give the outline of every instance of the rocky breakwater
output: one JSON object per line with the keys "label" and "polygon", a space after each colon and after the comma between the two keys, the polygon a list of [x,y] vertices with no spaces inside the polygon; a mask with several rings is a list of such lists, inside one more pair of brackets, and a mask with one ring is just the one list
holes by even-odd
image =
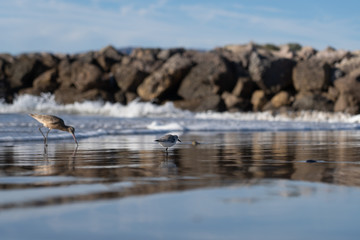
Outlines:
{"label": "rocky breakwater", "polygon": [[14,56],[7,54],[0,54],[0,97],[11,103],[16,95],[26,94],[39,95],[43,93],[53,93],[57,102],[64,104],[88,100],[101,100],[126,104],[139,97],[142,101],[152,101],[158,105],[171,100],[176,107],[193,111],[259,111],[270,110],[274,111],[303,110],[338,111],[354,114],[360,113],[360,53],[330,48],[320,51],[310,47],[303,47],[297,44],[289,44],[280,46],[249,44],[243,45],[230,45],[207,51],[198,51],[179,48],[175,49],[152,49],[136,48],[127,53],[109,46],[97,51],[68,55],[45,53],[31,53]]}

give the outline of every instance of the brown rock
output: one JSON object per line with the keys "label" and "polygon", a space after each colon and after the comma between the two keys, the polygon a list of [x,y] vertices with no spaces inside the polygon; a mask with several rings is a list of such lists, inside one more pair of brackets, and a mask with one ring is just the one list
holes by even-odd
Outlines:
{"label": "brown rock", "polygon": [[334,82],[335,88],[339,91],[340,95],[336,102],[334,107],[334,111],[343,111],[348,113],[355,114],[359,113],[360,105],[360,93],[359,95],[360,89],[360,69],[356,69],[343,77],[338,79]]}
{"label": "brown rock", "polygon": [[10,76],[8,79],[8,81],[10,88],[14,89],[15,88],[24,88],[29,87],[31,86],[34,79],[42,73],[47,70],[47,67],[40,62],[37,58],[28,56],[29,55],[23,54],[16,58],[13,63],[10,66],[9,64],[8,73]]}
{"label": "brown rock", "polygon": [[75,88],[71,87],[69,88],[61,88],[57,89],[54,93],[56,103],[57,102],[63,104],[68,104],[73,103],[80,100],[80,93]]}
{"label": "brown rock", "polygon": [[121,90],[120,90],[114,94],[114,98],[115,102],[118,102],[125,105],[126,104],[128,104],[134,100],[138,97],[135,93],[129,92],[125,92]]}
{"label": "brown rock", "polygon": [[51,92],[51,93],[55,91],[59,85],[57,81],[57,70],[55,69],[51,69],[43,73],[34,80],[33,84],[33,88],[41,92]]}
{"label": "brown rock", "polygon": [[89,63],[85,63],[78,61],[75,62],[71,64],[71,81],[74,85],[80,92],[84,92],[93,88],[101,88],[101,83],[102,71],[95,65]]}
{"label": "brown rock", "polygon": [[256,83],[251,80],[250,77],[239,77],[235,86],[232,92],[232,94],[238,97],[244,98],[249,100],[252,95],[257,86],[256,87]]}
{"label": "brown rock", "polygon": [[136,67],[132,65],[126,65],[116,64],[110,69],[113,74],[118,86],[124,91],[126,92],[128,91],[135,92],[139,85],[143,82],[145,78],[148,74],[147,73],[140,70]]}
{"label": "brown rock", "polygon": [[227,109],[227,110],[232,112],[241,110],[245,111],[250,110],[251,105],[249,100],[246,100],[242,98],[236,96],[228,92],[224,92],[221,97],[222,97],[223,100]]}
{"label": "brown rock", "polygon": [[348,74],[353,71],[357,69],[360,69],[360,56],[355,56],[357,57],[349,58],[345,58],[339,63],[335,64],[335,66],[343,72],[347,74]]}
{"label": "brown rock", "polygon": [[218,55],[214,53],[207,52],[203,53],[198,52],[194,54],[193,58],[197,65],[192,68],[189,73],[183,80],[178,91],[178,95],[186,99],[202,98],[216,94],[220,94],[225,91],[231,91],[235,85],[236,82],[229,64],[225,59]]}
{"label": "brown rock", "polygon": [[318,59],[331,65],[335,64],[334,63],[342,61],[342,60],[350,57],[351,55],[352,54],[348,51],[344,50],[336,50],[332,48],[329,47],[325,49],[316,53],[315,57]]}
{"label": "brown rock", "polygon": [[210,96],[207,96],[203,98],[192,99],[184,100],[180,100],[174,101],[174,106],[181,109],[193,111],[197,112],[210,111],[222,111],[226,110],[224,104],[219,95],[214,95]]}
{"label": "brown rock", "polygon": [[330,76],[330,66],[326,62],[316,59],[312,58],[312,59],[304,61],[298,62],[293,71],[293,83],[296,90],[300,92],[313,91],[321,91],[327,89],[329,84]]}
{"label": "brown rock", "polygon": [[297,53],[297,59],[302,60],[307,60],[311,58],[316,55],[317,52],[318,51],[313,48],[309,46],[305,46],[301,48]]}
{"label": "brown rock", "polygon": [[119,52],[112,46],[107,46],[99,51],[97,55],[96,59],[98,63],[104,71],[109,71],[111,67],[113,64],[121,62],[121,61],[123,54]]}
{"label": "brown rock", "polygon": [[83,93],[82,93],[77,101],[81,101],[80,102],[87,100],[92,101],[102,100],[100,101],[109,101],[113,102],[113,98],[111,94],[110,94],[106,91],[99,89],[92,89],[87,91]]}
{"label": "brown rock", "polygon": [[71,77],[71,62],[68,58],[64,58],[66,59],[61,60],[58,66],[58,76],[59,74],[57,81],[61,86],[61,88],[67,88],[73,85]]}
{"label": "brown rock", "polygon": [[251,100],[251,102],[253,106],[253,110],[256,111],[260,111],[265,105],[268,101],[266,97],[265,92],[262,90],[255,90],[253,94]]}
{"label": "brown rock", "polygon": [[341,93],[339,97],[335,103],[334,110],[336,112],[343,112],[351,114],[358,114],[359,112],[359,101],[352,95],[348,93]]}
{"label": "brown rock", "polygon": [[267,94],[272,94],[287,88],[291,86],[292,80],[292,70],[295,63],[292,59],[271,57],[258,54],[257,52],[253,52],[250,57],[249,73],[253,81]]}
{"label": "brown rock", "polygon": [[282,91],[273,96],[271,100],[270,100],[273,107],[275,108],[279,108],[283,106],[288,106],[290,103],[290,97],[291,97],[289,93],[285,91]]}
{"label": "brown rock", "polygon": [[145,100],[151,100],[155,98],[166,98],[166,94],[172,93],[173,90],[176,89],[180,82],[183,78],[189,71],[193,64],[188,58],[186,58],[179,54],[176,54],[169,59],[160,69],[154,72],[146,78],[142,84],[138,87],[137,92],[140,97]]}
{"label": "brown rock", "polygon": [[330,100],[320,94],[316,94],[309,92],[301,92],[296,95],[295,100],[292,106],[294,110],[309,110],[326,111],[330,112],[333,111],[334,107],[334,103]]}

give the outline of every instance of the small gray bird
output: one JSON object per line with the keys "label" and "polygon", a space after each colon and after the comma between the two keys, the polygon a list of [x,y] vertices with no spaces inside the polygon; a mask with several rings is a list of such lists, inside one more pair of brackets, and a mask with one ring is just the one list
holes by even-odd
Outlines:
{"label": "small gray bird", "polygon": [[[73,137],[76,144],[78,145],[78,143],[75,136],[75,131],[74,127],[65,125],[64,121],[60,118],[52,115],[45,115],[33,114],[29,114],[29,115],[42,124],[44,125],[40,127],[39,126],[39,131],[40,131],[44,138],[44,144],[47,145],[47,140],[49,132],[53,129],[57,129],[63,131],[69,132]],[[42,127],[45,127],[49,129],[46,134],[46,137],[44,134],[41,130]]]}
{"label": "small gray bird", "polygon": [[160,138],[155,140],[157,142],[162,146],[166,148],[165,152],[166,151],[167,153],[168,148],[176,144],[178,140],[180,142],[182,141],[177,137],[179,136],[175,135],[168,134],[166,135],[165,135],[161,137]]}

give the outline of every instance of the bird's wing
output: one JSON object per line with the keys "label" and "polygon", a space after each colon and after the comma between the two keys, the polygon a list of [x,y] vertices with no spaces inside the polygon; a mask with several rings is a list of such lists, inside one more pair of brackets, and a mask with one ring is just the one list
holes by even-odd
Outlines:
{"label": "bird's wing", "polygon": [[38,121],[43,124],[58,124],[58,123],[62,124],[65,122],[62,119],[52,115],[43,115],[35,114],[31,114],[29,115]]}
{"label": "bird's wing", "polygon": [[170,140],[174,137],[172,135],[168,134],[169,135],[165,135],[154,141],[161,142],[165,142]]}

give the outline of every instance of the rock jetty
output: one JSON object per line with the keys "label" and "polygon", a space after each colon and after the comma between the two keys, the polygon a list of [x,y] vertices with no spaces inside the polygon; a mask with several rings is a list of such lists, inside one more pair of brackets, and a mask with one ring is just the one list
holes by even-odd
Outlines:
{"label": "rock jetty", "polygon": [[137,98],[159,104],[172,101],[176,107],[193,111],[271,111],[283,111],[314,110],[355,114],[360,113],[360,51],[337,50],[332,47],[319,51],[311,47],[303,47],[298,44],[289,44],[278,46],[269,44],[263,45],[249,43],[244,45],[230,45],[207,51],[190,50],[181,48],[168,49],[148,48],[135,48],[128,52],[108,46],[100,50],[76,54],[28,53],[15,56],[8,54],[0,54],[0,97],[11,104],[15,96],[23,94],[39,95],[44,92],[54,94],[56,101],[64,104],[89,100],[101,100],[126,104]]}

